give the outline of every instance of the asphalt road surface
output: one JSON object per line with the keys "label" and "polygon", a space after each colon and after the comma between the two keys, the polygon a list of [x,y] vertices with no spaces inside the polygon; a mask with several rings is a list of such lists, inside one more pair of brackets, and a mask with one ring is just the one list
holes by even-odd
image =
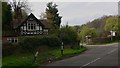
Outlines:
{"label": "asphalt road surface", "polygon": [[118,43],[114,43],[114,44],[102,46],[85,46],[89,49],[87,51],[80,55],[66,59],[54,62],[47,65],[48,66],[80,66],[80,68],[87,66],[118,66],[118,48],[119,50],[118,45],[119,47]]}

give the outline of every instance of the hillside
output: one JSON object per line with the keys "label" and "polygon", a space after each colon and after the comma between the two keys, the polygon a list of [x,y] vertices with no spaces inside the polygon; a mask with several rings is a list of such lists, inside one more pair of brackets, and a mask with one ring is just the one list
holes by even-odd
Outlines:
{"label": "hillside", "polygon": [[96,30],[95,31],[98,37],[99,36],[103,36],[107,34],[108,32],[107,33],[104,29],[105,24],[107,19],[113,17],[117,18],[117,16],[103,16],[103,17],[96,19],[90,22],[87,22],[87,23],[80,26],[80,30],[84,27],[86,26],[91,28],[95,28]]}

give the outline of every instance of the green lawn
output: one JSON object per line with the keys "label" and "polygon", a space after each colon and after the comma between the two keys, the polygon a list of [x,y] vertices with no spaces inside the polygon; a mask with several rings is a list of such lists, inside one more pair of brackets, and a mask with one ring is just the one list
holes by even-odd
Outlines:
{"label": "green lawn", "polygon": [[[3,58],[3,60],[2,65],[6,67],[4,67],[2,68],[10,68],[10,66],[15,66],[11,68],[16,68],[14,67],[18,68],[18,66],[39,66],[45,64],[47,64],[49,59],[51,58],[52,62],[58,60],[63,59],[67,57],[69,57],[80,54],[81,53],[86,50],[88,50],[84,47],[82,48],[73,48],[75,49],[68,48],[64,49],[64,54],[62,57],[60,49],[56,48],[57,49],[51,49],[47,51],[39,53],[39,54],[35,63],[33,65],[32,63],[33,59],[33,55],[31,54],[27,54],[29,53],[25,54],[13,55],[6,57]],[[5,66],[9,66],[7,67]]]}

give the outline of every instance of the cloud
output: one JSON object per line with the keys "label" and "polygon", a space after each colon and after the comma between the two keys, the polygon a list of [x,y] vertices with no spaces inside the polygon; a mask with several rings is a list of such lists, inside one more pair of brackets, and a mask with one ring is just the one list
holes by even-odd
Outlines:
{"label": "cloud", "polygon": [[[92,20],[103,16],[104,15],[117,15],[118,13],[118,3],[116,2],[54,2],[59,5],[58,6],[59,13],[62,17],[62,24],[66,24],[67,21],[69,25],[80,25],[87,22]],[[44,2],[34,2],[36,3],[31,3],[32,6],[30,7],[34,10],[33,12],[38,18],[41,12],[45,12],[46,4],[48,3]]]}
{"label": "cloud", "polygon": [[57,2],[118,2],[120,0],[29,0],[27,1],[34,2],[48,2],[52,1]]}

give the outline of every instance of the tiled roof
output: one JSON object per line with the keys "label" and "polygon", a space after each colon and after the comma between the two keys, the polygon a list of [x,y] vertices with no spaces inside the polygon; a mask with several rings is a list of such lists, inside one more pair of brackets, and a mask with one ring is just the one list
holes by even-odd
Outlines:
{"label": "tiled roof", "polygon": [[14,19],[13,22],[13,28],[15,29],[20,25],[22,24],[23,20],[24,19]]}
{"label": "tiled roof", "polygon": [[[13,28],[15,29],[19,27],[17,26],[19,26],[27,19],[14,19],[13,22]],[[44,28],[50,28],[50,26],[47,21],[46,19],[41,19],[37,21],[41,21],[37,23],[42,23],[44,26]],[[34,17],[36,17],[31,13],[28,17],[31,15]]]}
{"label": "tiled roof", "polygon": [[50,28],[50,24],[46,21],[48,20],[43,19],[45,20],[41,19],[39,20],[45,27],[43,28]]}
{"label": "tiled roof", "polygon": [[12,37],[13,36],[17,36],[16,32],[13,30],[9,30],[11,31],[2,31],[2,37],[11,36]]}

